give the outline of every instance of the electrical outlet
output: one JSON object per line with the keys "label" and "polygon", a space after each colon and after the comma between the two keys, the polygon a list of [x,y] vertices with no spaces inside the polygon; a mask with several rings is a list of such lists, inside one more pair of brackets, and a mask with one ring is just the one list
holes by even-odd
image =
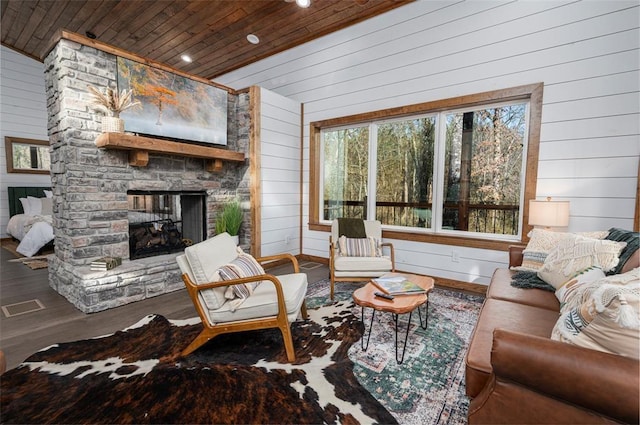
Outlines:
{"label": "electrical outlet", "polygon": [[458,263],[460,259],[459,257],[459,253],[456,251],[452,251],[451,256],[452,262]]}
{"label": "electrical outlet", "polygon": [[284,238],[284,242],[285,244],[289,244],[290,242],[290,236],[288,235],[287,234]]}

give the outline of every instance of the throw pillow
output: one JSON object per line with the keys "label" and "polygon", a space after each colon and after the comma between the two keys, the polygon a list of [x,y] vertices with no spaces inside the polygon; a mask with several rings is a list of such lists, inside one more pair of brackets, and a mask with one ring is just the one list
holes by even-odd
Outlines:
{"label": "throw pillow", "polygon": [[42,207],[41,198],[31,197],[33,196],[29,196],[27,197],[30,207],[30,215],[40,215],[41,213]]}
{"label": "throw pillow", "polygon": [[562,284],[556,289],[555,294],[560,303],[560,311],[562,312],[570,299],[579,291],[581,287],[592,282],[597,281],[605,277],[605,274],[601,268],[597,267],[590,267],[579,272],[570,279]]}
{"label": "throw pillow", "polygon": [[22,206],[23,212],[26,215],[33,215],[31,212],[31,207],[28,199],[26,198],[19,198],[20,201]]}
{"label": "throw pillow", "polygon": [[339,245],[340,255],[352,257],[374,257],[381,256],[381,241],[373,237],[361,238],[348,238],[342,235],[339,239]]}
{"label": "throw pillow", "polygon": [[538,275],[541,279],[555,287],[556,289],[580,271],[594,266],[602,268],[605,272],[611,270],[618,264],[620,252],[627,243],[596,239],[576,235],[571,238],[566,238],[560,241],[557,246],[546,258],[542,268],[538,271]]}
{"label": "throw pillow", "polygon": [[[249,254],[242,253],[230,263],[220,268],[218,272],[222,280],[227,281],[265,274],[263,267]],[[229,286],[225,293],[225,297],[230,300],[230,310],[235,311],[248,297],[252,295],[255,289],[261,282],[261,281],[247,283]]]}
{"label": "throw pillow", "polygon": [[41,198],[41,215],[52,215],[52,199],[50,198]]}
{"label": "throw pillow", "polygon": [[[186,247],[184,252],[187,262],[186,269],[190,269],[195,283],[199,285],[220,281],[219,268],[224,265],[234,260],[238,255],[235,244],[230,236],[225,233]],[[199,292],[208,310],[216,310],[222,307],[228,300],[224,297],[226,286],[221,286],[210,289],[203,290]]]}
{"label": "throw pillow", "polygon": [[634,358],[640,358],[640,269],[635,269],[626,273],[603,278],[577,290],[571,298],[583,301],[563,312],[554,327],[551,335],[552,339],[592,349]]}
{"label": "throw pillow", "polygon": [[611,228],[606,238],[608,240],[623,242],[627,242],[627,246],[622,251],[620,255],[620,260],[617,266],[607,274],[616,274],[621,272],[624,267],[626,262],[636,253],[640,247],[640,233],[617,228]]}
{"label": "throw pillow", "polygon": [[53,195],[52,191],[48,190],[43,190],[44,194],[46,198],[52,198],[53,196]]}
{"label": "throw pillow", "polygon": [[527,246],[523,251],[523,260],[521,266],[512,267],[513,270],[532,271],[537,271],[542,267],[547,256],[551,251],[555,249],[558,244],[561,240],[573,238],[577,235],[597,239],[601,239],[608,235],[608,231],[602,231],[575,233],[557,232],[542,229],[534,229],[528,234],[529,240]]}

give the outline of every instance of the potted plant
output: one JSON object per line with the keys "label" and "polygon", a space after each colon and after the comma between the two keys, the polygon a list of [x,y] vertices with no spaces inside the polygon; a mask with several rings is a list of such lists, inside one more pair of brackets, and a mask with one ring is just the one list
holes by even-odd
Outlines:
{"label": "potted plant", "polygon": [[243,212],[240,204],[237,200],[233,200],[226,203],[224,206],[222,211],[216,219],[215,225],[216,235],[225,232],[229,233],[235,240],[237,245],[239,242],[239,233],[243,218]]}
{"label": "potted plant", "polygon": [[139,101],[133,101],[133,90],[123,90],[119,94],[117,90],[107,87],[104,93],[94,86],[87,86],[92,95],[92,103],[95,108],[107,114],[102,118],[102,132],[124,132],[124,121],[119,117],[120,113],[128,109],[142,105]]}

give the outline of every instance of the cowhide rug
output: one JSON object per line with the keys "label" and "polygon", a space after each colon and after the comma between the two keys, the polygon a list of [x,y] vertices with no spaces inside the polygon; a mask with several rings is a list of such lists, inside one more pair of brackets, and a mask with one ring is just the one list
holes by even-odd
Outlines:
{"label": "cowhide rug", "polygon": [[165,423],[346,423],[398,423],[394,418],[354,377],[352,361],[347,356],[348,349],[361,338],[363,328],[359,319],[352,314],[349,301],[342,301],[331,305],[309,310],[309,320],[293,323],[292,330],[297,359],[294,364],[287,364],[282,337],[278,330],[262,330],[219,336],[184,359],[178,355],[199,332],[201,328],[198,320],[173,322],[156,315],[147,317],[129,328],[109,336],[51,346],[33,355],[17,368],[6,372],[1,379],[2,423]]}

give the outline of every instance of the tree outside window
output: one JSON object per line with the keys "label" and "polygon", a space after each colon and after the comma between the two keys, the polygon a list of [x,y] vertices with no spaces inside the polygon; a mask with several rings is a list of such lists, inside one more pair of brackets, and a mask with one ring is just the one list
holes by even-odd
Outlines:
{"label": "tree outside window", "polygon": [[526,103],[446,114],[444,185],[442,206],[443,214],[442,228],[472,232],[494,234],[517,235],[519,228],[519,218],[523,181],[523,154],[526,131]]}
{"label": "tree outside window", "polygon": [[[522,210],[521,204],[524,188],[524,148],[526,144],[528,102],[518,102],[499,105],[489,105],[462,111],[441,111],[436,114],[401,118],[393,121],[380,121],[349,128],[323,129],[321,133],[323,161],[323,219],[330,220],[339,217],[359,217],[379,220],[386,226],[429,230],[433,232],[464,232],[481,234],[519,236]],[[372,176],[369,170],[375,170]]]}
{"label": "tree outside window", "polygon": [[323,216],[324,220],[332,220],[339,217],[348,217],[367,218],[366,204],[368,183],[368,168],[369,160],[368,149],[369,127],[354,127],[352,128],[331,130],[324,132],[324,166],[323,170],[324,180],[324,201]]}
{"label": "tree outside window", "polygon": [[431,228],[433,187],[434,148],[435,144],[436,121],[435,117],[422,117],[383,123],[377,126],[376,219],[387,225],[426,228]]}

